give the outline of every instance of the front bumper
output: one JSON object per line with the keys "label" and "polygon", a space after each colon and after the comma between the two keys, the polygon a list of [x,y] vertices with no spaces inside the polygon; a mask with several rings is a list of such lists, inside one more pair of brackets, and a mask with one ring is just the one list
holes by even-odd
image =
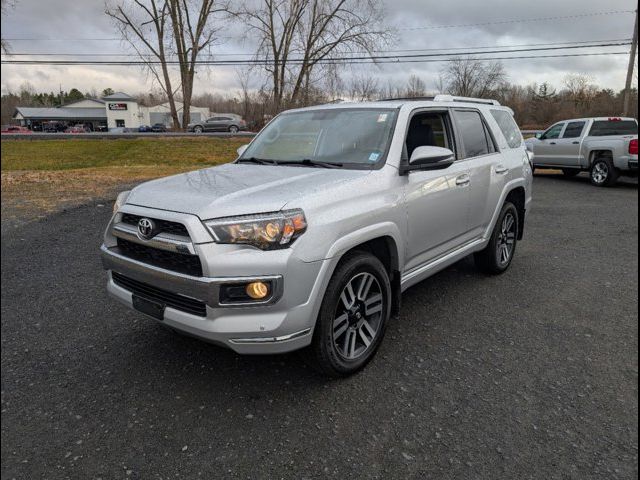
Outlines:
{"label": "front bumper", "polygon": [[[218,296],[220,284],[232,281],[266,278],[266,274],[247,277],[194,277],[150,266],[122,256],[115,251],[103,245],[101,251],[103,265],[109,272],[107,288],[111,296],[133,309],[132,292],[115,283],[111,272],[117,272],[134,280],[206,303],[206,317],[198,316],[167,306],[161,323],[191,335],[230,348],[240,354],[270,354],[287,352],[303,348],[310,344],[327,277],[330,261],[306,262],[296,261],[297,267],[288,273],[282,272],[267,277],[280,279],[281,290],[272,303],[265,305],[220,306]],[[274,264],[274,271],[280,269]]]}

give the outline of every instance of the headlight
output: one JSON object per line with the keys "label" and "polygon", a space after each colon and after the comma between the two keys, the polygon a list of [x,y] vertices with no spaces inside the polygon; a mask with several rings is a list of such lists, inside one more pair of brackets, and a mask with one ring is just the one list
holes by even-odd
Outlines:
{"label": "headlight", "polygon": [[113,206],[113,213],[116,213],[126,202],[131,191],[124,191],[119,194],[118,195],[115,202]]}
{"label": "headlight", "polygon": [[306,220],[302,210],[297,209],[280,212],[265,214],[243,216],[210,220],[204,222],[213,235],[217,243],[228,244],[248,244],[264,250],[270,250],[288,247],[291,243],[305,231],[307,226]]}

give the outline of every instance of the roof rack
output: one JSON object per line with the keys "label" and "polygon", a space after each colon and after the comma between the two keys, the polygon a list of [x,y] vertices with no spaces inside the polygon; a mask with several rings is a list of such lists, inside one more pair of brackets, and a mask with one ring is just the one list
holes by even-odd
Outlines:
{"label": "roof rack", "polygon": [[456,96],[446,95],[437,95],[432,99],[437,102],[456,102],[473,103],[493,105],[499,106],[500,104],[497,100],[476,98],[468,97]]}
{"label": "roof rack", "polygon": [[433,101],[435,97],[433,96],[421,96],[419,97],[395,97],[382,99],[379,101]]}

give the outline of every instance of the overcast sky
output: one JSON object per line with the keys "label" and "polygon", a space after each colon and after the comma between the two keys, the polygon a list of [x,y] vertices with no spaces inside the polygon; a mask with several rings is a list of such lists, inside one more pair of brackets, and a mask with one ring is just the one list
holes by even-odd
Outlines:
{"label": "overcast sky", "polygon": [[[636,9],[634,0],[562,0],[515,1],[511,0],[449,0],[441,3],[422,0],[384,0],[388,25],[398,30],[398,37],[393,49],[421,49],[475,47],[622,39],[631,37],[634,19],[633,13],[599,14]],[[4,38],[21,39],[9,42],[14,53],[122,53],[126,52],[110,19],[104,13],[103,0],[17,0],[15,8],[2,18],[2,34]],[[26,80],[38,91],[68,90],[74,87],[86,92],[94,89],[99,92],[107,87],[135,94],[152,89],[153,83],[138,67],[74,66],[34,66],[2,65],[1,92],[16,91]],[[624,86],[628,55],[606,55],[568,58],[507,60],[503,62],[511,83],[523,84],[547,82],[560,86],[565,75],[578,72],[590,75],[596,84],[617,90]],[[429,89],[434,89],[441,63],[408,64],[376,66],[360,65],[345,68],[343,76],[347,78],[354,74],[378,76],[385,85],[389,80],[401,85],[414,73],[423,79]],[[238,88],[237,73],[234,67],[216,67],[199,71],[196,83],[196,93],[231,91]],[[233,27],[224,30],[216,53],[253,53],[252,38],[244,38],[241,28]],[[628,51],[628,46],[601,48],[601,52]],[[252,84],[257,87],[261,81],[256,73]],[[593,14],[598,15],[553,19],[549,18]],[[533,19],[547,18],[544,22]]]}

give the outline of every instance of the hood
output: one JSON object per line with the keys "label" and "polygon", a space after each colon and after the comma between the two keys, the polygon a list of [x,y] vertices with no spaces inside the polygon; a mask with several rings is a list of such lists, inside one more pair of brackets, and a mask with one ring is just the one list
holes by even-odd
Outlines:
{"label": "hood", "polygon": [[[133,189],[127,200],[127,204],[197,215],[203,220],[230,216],[279,211],[286,205],[305,196],[328,190],[344,183],[365,177],[370,174],[369,170],[328,169],[322,168],[236,164],[227,164],[220,166],[186,173],[147,182]],[[295,204],[287,208],[296,208]]]}

